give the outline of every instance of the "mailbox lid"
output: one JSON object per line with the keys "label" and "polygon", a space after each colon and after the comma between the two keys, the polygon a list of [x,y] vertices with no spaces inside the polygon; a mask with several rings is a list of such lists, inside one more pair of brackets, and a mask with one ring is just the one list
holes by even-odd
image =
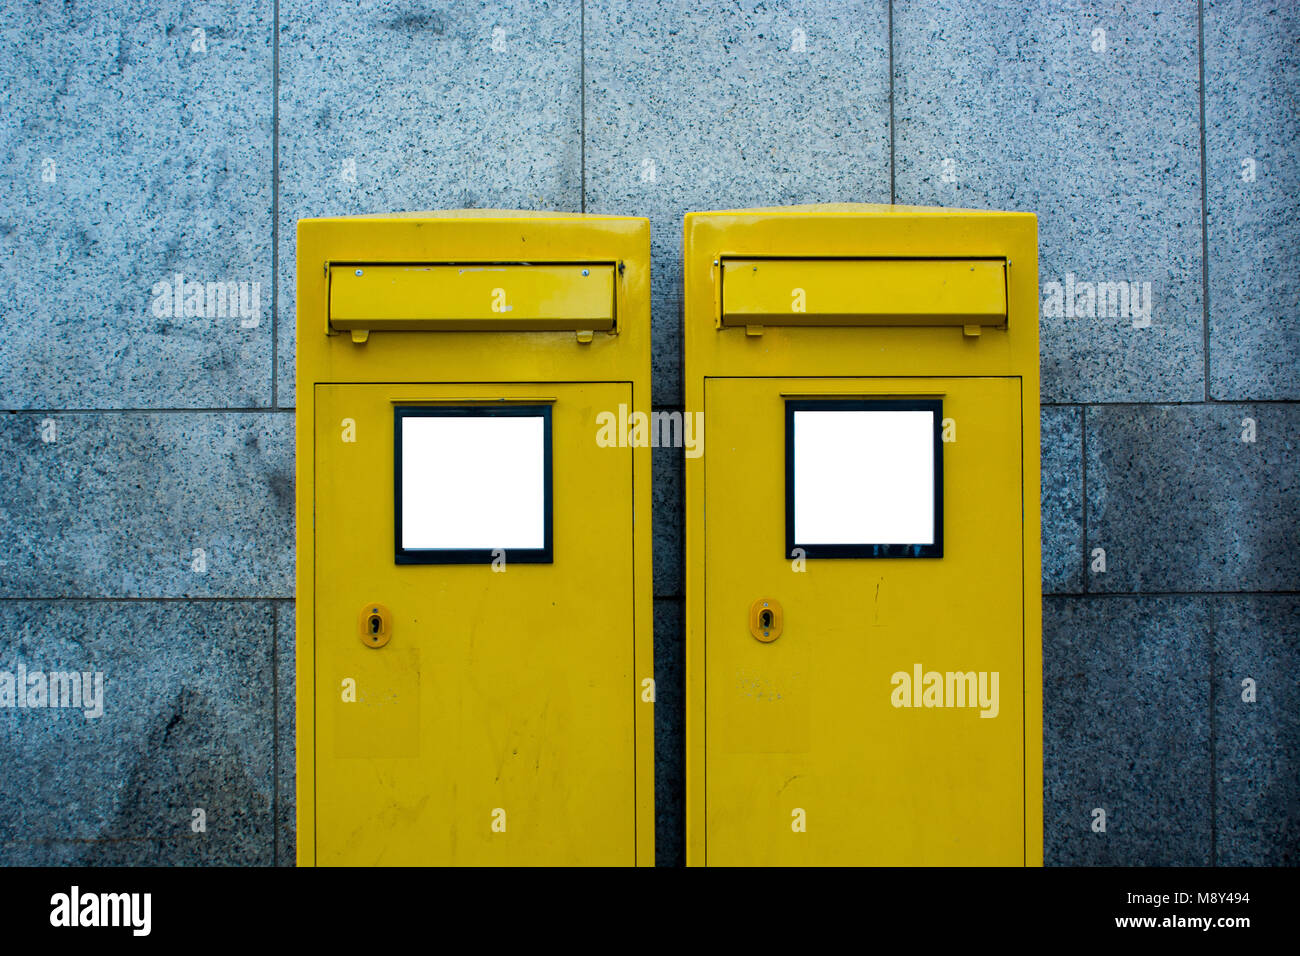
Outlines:
{"label": "mailbox lid", "polygon": [[615,265],[611,263],[517,264],[474,263],[408,264],[331,263],[329,267],[329,324],[335,330],[551,331],[556,330],[610,330],[615,325]]}
{"label": "mailbox lid", "polygon": [[722,258],[722,326],[764,325],[821,326],[883,325],[1006,327],[1007,320],[1006,259],[906,259],[900,258],[804,259]]}

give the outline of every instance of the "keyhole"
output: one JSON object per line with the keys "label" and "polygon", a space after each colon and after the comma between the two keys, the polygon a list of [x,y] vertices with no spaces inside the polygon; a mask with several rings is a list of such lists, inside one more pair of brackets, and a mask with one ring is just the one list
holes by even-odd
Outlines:
{"label": "keyhole", "polygon": [[760,624],[766,634],[769,631],[773,624],[773,614],[770,609],[766,609],[761,611],[759,616]]}
{"label": "keyhole", "polygon": [[369,618],[369,631],[371,635],[379,635],[381,630],[381,618],[376,614],[372,614]]}

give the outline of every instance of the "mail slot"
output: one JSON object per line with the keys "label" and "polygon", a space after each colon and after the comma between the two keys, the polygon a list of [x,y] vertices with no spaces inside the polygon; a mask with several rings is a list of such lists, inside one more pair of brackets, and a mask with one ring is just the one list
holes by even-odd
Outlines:
{"label": "mail slot", "polygon": [[1005,260],[882,259],[840,259],[794,260],[747,258],[722,260],[722,324],[727,325],[950,325],[1005,326],[1007,317]]}
{"label": "mail slot", "polygon": [[653,865],[654,805],[650,449],[630,442],[600,442],[601,416],[650,407],[649,222],[636,218],[468,210],[394,216],[302,220],[298,226],[297,354],[297,861],[304,865]]}
{"label": "mail slot", "polygon": [[1036,865],[1042,860],[1038,354],[1036,220],[1031,214],[858,205],[690,213],[685,220],[685,407],[708,420],[705,454],[686,460],[687,861],[692,865]]}
{"label": "mail slot", "polygon": [[557,264],[552,265],[483,263],[441,264],[329,264],[329,325],[333,331],[414,330],[505,331],[610,330],[615,322],[615,266],[609,263]]}

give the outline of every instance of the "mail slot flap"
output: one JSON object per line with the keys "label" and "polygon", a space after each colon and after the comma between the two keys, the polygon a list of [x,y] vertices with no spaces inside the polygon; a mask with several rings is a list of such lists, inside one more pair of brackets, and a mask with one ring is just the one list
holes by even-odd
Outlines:
{"label": "mail slot flap", "polygon": [[336,330],[545,331],[552,330],[609,330],[615,325],[614,264],[580,264],[330,264],[329,323]]}
{"label": "mail slot flap", "polygon": [[870,325],[939,326],[1005,326],[1007,319],[1006,261],[1001,259],[940,260],[936,259],[722,259],[722,324],[729,326],[754,325],[835,326]]}

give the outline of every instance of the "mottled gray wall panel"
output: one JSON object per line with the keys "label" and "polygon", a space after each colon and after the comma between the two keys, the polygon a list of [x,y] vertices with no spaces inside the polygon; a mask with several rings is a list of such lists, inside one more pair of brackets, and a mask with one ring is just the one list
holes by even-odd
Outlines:
{"label": "mottled gray wall panel", "polygon": [[293,596],[293,416],[281,413],[187,412],[183,413],[13,414],[0,417],[0,457],[12,492],[0,498],[0,597]]}
{"label": "mottled gray wall panel", "polygon": [[[1210,704],[1210,624],[1204,598],[1083,598],[1049,597],[1044,599],[1044,855],[1048,865],[1209,865],[1211,861]],[[1093,832],[1096,809],[1105,810],[1106,832]]]}
{"label": "mottled gray wall panel", "polygon": [[[5,76],[0,135],[0,232],[6,293],[0,300],[0,408],[241,407],[265,405],[271,397],[272,3],[112,2],[86,6],[6,3],[0,10],[0,73]],[[177,311],[173,289],[177,273],[188,284]],[[219,294],[235,283],[235,309]]]}
{"label": "mottled gray wall panel", "polygon": [[[1041,303],[1042,435],[1046,862],[1297,864],[1300,823],[1300,597],[1300,292],[1300,11],[1281,0],[1123,0],[1119,4],[948,0],[634,3],[624,0],[278,3],[252,4],[106,1],[93,7],[13,3],[0,10],[4,103],[0,116],[0,411],[0,517],[0,668],[103,670],[106,713],[0,707],[0,863],[293,863],[296,848],[293,425],[294,383],[296,221],[302,217],[464,207],[553,209],[648,216],[652,222],[653,407],[667,411],[683,404],[681,219],[687,211],[840,200],[909,203],[1031,210],[1039,215],[1041,291],[1060,283],[1060,308]],[[684,863],[683,453],[665,448],[654,452],[656,851],[661,866]],[[1113,304],[1082,283],[1150,284],[1150,325],[1113,284]],[[210,298],[206,283],[234,283],[252,314]],[[178,274],[205,287],[176,301],[161,291]],[[189,829],[194,807],[207,809],[207,834]],[[1107,833],[1092,832],[1093,808],[1107,809]],[[1106,549],[1106,572],[1088,569],[1095,548]],[[1245,677],[1257,683],[1255,702],[1241,700]]]}
{"label": "mottled gray wall panel", "polygon": [[278,402],[294,405],[295,273],[296,222],[299,218],[469,207],[579,211],[581,204],[581,12],[578,2],[542,4],[522,0],[491,4],[462,1],[420,7],[399,0],[333,5],[305,0],[285,0],[280,8],[279,300]]}
{"label": "mottled gray wall panel", "polygon": [[655,644],[654,648],[656,697],[655,708],[655,774],[656,866],[685,866],[685,677],[684,602],[680,599],[659,599],[655,600],[654,612]]}
{"label": "mottled gray wall panel", "polygon": [[[272,606],[253,602],[52,602],[0,601],[0,671],[82,671],[103,673],[103,716],[88,719],[80,708],[0,708],[0,808],[0,863],[162,864],[239,863],[270,864],[274,853],[273,805]],[[194,832],[194,809],[204,809],[206,832]]]}
{"label": "mottled gray wall panel", "polygon": [[1300,709],[1300,596],[1285,595],[1223,598],[1214,602],[1216,670],[1217,762],[1217,864],[1231,866],[1300,865]]}
{"label": "mottled gray wall panel", "polygon": [[1300,399],[1300,166],[1295,149],[1300,136],[1300,8],[1291,0],[1205,0],[1205,98],[1210,329],[1210,384],[1212,396],[1221,399]]}
{"label": "mottled gray wall panel", "polygon": [[[1185,406],[1101,406],[1086,409],[1088,550],[1105,549],[1106,573],[1089,573],[1088,590],[1115,592],[1164,591],[1264,591],[1300,589],[1300,465],[1300,406],[1273,404],[1249,405],[1225,404]],[[1255,441],[1242,441],[1253,429]]]}
{"label": "mottled gray wall panel", "polygon": [[1076,593],[1082,590],[1083,563],[1082,484],[1083,465],[1082,446],[1082,409],[1075,407],[1045,407],[1040,411],[1041,431],[1041,499],[1042,581],[1044,593]]}
{"label": "mottled gray wall panel", "polygon": [[[1203,396],[1203,330],[1198,78],[1196,4],[1152,0],[1122,3],[1038,4],[995,0],[900,0],[894,4],[895,197],[899,203],[1022,210],[1038,213],[1040,283],[1061,283],[1061,309],[1045,308],[1041,321],[1043,399],[1052,402],[1198,400]],[[1145,314],[1124,313],[1120,288],[1090,309],[1081,283],[1122,283],[1137,282],[1141,305],[1149,282],[1151,312],[1147,328]],[[1065,305],[1066,286],[1070,286],[1080,312]]]}
{"label": "mottled gray wall panel", "polygon": [[[651,357],[652,401],[654,406],[684,407],[684,336],[684,297],[679,289],[672,293],[652,293],[652,353]],[[652,261],[652,273],[656,267]]]}
{"label": "mottled gray wall panel", "polygon": [[654,567],[653,572],[654,595],[678,597],[684,596],[684,470],[684,451],[680,448],[658,448],[653,450],[653,488],[652,493],[654,513],[653,552]]}
{"label": "mottled gray wall panel", "polygon": [[292,866],[296,864],[296,646],[296,608],[292,601],[275,602],[276,649],[275,684],[277,715],[275,747],[276,781],[275,859],[279,866]]}

